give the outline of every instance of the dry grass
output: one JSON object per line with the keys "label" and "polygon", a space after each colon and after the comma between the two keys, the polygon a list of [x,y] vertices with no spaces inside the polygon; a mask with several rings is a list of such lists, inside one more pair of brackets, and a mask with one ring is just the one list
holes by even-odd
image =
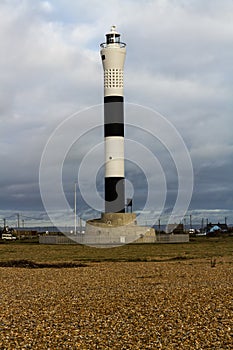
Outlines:
{"label": "dry grass", "polygon": [[119,247],[107,249],[99,248],[92,248],[87,246],[77,245],[44,245],[25,243],[16,243],[0,244],[0,261],[25,259],[34,261],[39,263],[50,262],[65,262],[88,261],[157,261],[175,259],[188,259],[205,258],[209,259],[215,257],[231,256],[233,252],[233,237],[220,238],[215,239],[213,238],[208,238],[197,239],[193,242],[182,244],[150,244],[124,245]]}

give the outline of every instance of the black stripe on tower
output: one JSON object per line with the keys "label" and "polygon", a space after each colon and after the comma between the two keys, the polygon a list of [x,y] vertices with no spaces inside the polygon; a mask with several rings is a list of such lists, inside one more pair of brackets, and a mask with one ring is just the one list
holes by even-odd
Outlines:
{"label": "black stripe on tower", "polygon": [[105,212],[108,213],[124,213],[125,211],[125,181],[123,177],[106,177],[105,180]]}
{"label": "black stripe on tower", "polygon": [[[117,136],[124,137],[124,100],[123,96],[105,96],[104,99],[104,137]],[[105,177],[105,212],[120,213],[125,213],[125,182],[124,177]]]}
{"label": "black stripe on tower", "polygon": [[124,137],[124,98],[121,96],[106,96],[108,97],[104,97],[104,135],[105,137],[112,136],[120,136]]}

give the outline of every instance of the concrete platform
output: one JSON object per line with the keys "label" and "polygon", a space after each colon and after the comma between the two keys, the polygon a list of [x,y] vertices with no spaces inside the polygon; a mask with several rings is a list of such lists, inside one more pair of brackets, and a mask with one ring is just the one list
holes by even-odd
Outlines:
{"label": "concrete platform", "polygon": [[81,238],[80,243],[92,246],[105,247],[112,247],[130,243],[140,240],[141,242],[145,241],[153,243],[156,239],[156,237],[154,229],[137,225],[135,213],[103,213],[100,219],[96,219],[87,221],[85,235],[82,235],[82,237],[77,237],[77,240]]}
{"label": "concrete platform", "polygon": [[86,222],[85,234],[67,235],[66,237],[44,236],[40,237],[39,241],[43,244],[64,244],[77,243],[90,246],[106,248],[132,243],[174,243],[189,242],[189,235],[184,234],[182,235],[156,233],[154,229],[146,226],[137,226],[136,213],[103,213],[99,219],[90,220]]}

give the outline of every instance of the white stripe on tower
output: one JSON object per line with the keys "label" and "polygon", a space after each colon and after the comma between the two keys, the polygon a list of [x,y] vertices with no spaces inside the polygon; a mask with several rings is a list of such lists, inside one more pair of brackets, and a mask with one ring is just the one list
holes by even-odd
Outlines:
{"label": "white stripe on tower", "polygon": [[110,33],[106,33],[106,43],[101,44],[101,50],[100,52],[102,60],[104,72],[104,125],[105,147],[105,213],[111,212],[116,213],[121,212],[125,212],[125,192],[124,169],[124,110],[123,87],[123,73],[126,50],[126,45],[120,42],[120,34],[116,32],[116,27],[112,26]]}

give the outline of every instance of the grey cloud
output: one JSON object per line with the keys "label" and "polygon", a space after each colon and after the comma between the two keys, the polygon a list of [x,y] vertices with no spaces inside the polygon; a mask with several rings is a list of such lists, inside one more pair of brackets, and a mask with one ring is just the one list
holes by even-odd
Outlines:
{"label": "grey cloud", "polygon": [[[123,40],[127,43],[127,57],[125,71],[125,96],[127,101],[135,102],[156,109],[170,120],[180,132],[188,147],[194,164],[195,188],[191,209],[200,208],[217,208],[226,206],[229,210],[233,208],[231,175],[233,166],[232,153],[232,50],[233,28],[231,17],[233,6],[231,1],[152,1],[126,1],[102,3],[92,0],[83,2],[58,0],[59,1],[33,1],[2,1],[0,7],[0,36],[2,51],[0,58],[0,74],[3,88],[0,93],[0,154],[2,167],[0,180],[1,188],[1,208],[9,208],[13,205],[37,207],[41,205],[38,186],[38,173],[41,154],[48,138],[58,124],[74,112],[88,106],[102,102],[102,69],[98,51],[100,42],[104,41],[104,35],[112,24],[117,24]],[[142,140],[158,157],[162,166],[166,171],[169,191],[167,206],[173,203],[177,185],[175,168],[165,150],[147,135]],[[66,162],[67,170],[64,170],[64,187],[70,189],[74,171],[72,164],[75,159],[80,160],[88,147],[83,144],[69,155]],[[138,190],[138,199],[143,192],[139,176],[134,180]],[[91,146],[98,139],[94,135],[88,146]],[[129,177],[134,175],[135,169],[129,172]],[[72,202],[72,189],[68,197]]]}

